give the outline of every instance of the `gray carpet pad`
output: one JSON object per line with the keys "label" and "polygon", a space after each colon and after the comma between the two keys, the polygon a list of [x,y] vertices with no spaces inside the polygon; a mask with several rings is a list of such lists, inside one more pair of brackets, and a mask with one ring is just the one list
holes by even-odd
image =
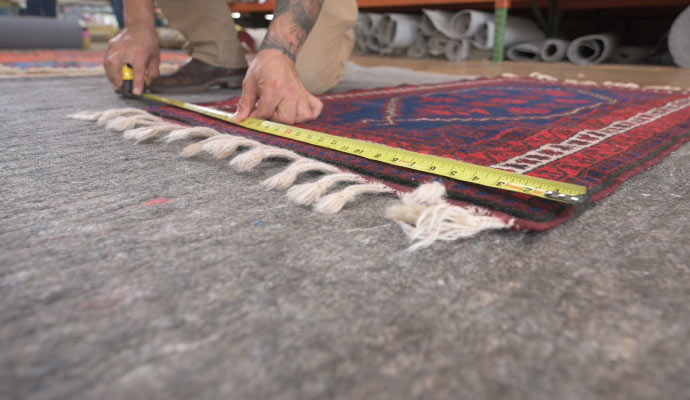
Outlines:
{"label": "gray carpet pad", "polygon": [[[283,192],[262,190],[258,182],[286,165],[280,161],[265,163],[248,173],[236,173],[223,162],[205,158],[185,160],[177,156],[183,144],[134,145],[92,123],[65,119],[69,113],[142,104],[117,98],[103,78],[1,80],[0,188],[0,399],[323,399],[392,399],[411,398],[484,399],[685,398],[690,392],[690,195],[690,146],[682,147],[660,165],[628,181],[617,192],[576,219],[545,233],[491,232],[466,241],[436,244],[419,252],[406,252],[407,239],[395,224],[383,217],[383,210],[394,198],[376,195],[353,203],[337,215],[322,215],[288,202]],[[388,70],[381,76],[351,66],[340,89],[410,82],[410,74]],[[237,92],[221,91],[205,95],[183,97],[191,101],[219,100]],[[416,82],[450,79],[413,73]]]}

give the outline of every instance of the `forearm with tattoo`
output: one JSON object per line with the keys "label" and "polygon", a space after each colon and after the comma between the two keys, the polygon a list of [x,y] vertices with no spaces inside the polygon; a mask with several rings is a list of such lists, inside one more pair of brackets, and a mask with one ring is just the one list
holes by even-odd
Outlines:
{"label": "forearm with tattoo", "polygon": [[277,0],[273,20],[263,41],[260,50],[273,49],[281,51],[286,55],[294,62],[298,53],[317,19],[322,7],[324,0]]}

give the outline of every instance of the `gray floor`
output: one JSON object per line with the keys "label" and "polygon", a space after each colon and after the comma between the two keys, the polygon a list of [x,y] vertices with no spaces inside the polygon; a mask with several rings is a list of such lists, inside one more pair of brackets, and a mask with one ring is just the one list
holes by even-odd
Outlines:
{"label": "gray floor", "polygon": [[[669,399],[690,398],[690,162],[690,145],[680,149],[660,165],[625,183],[618,192],[576,219],[544,234],[492,232],[464,242],[440,243],[416,253],[405,252],[408,242],[398,227],[381,215],[393,198],[371,196],[336,215],[320,215],[287,202],[284,193],[261,189],[257,183],[285,164],[273,162],[247,173],[235,173],[223,162],[208,159],[184,160],[177,156],[182,145],[134,145],[90,123],[64,119],[69,112],[124,106],[102,78],[0,80],[0,188],[0,399],[321,399],[392,399],[411,398],[466,399]],[[411,82],[405,75],[349,70],[345,86]],[[218,92],[202,99],[226,98],[231,92]],[[147,203],[160,197],[170,200],[162,204]]]}

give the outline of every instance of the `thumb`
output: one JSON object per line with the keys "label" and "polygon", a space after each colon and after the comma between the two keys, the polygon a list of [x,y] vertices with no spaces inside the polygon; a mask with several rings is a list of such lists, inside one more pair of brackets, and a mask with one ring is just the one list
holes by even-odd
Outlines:
{"label": "thumb", "polygon": [[248,118],[254,109],[258,98],[258,92],[257,87],[255,83],[252,79],[245,79],[243,86],[241,97],[238,104],[238,108],[234,118],[237,122],[241,122]]}
{"label": "thumb", "polygon": [[312,112],[311,117],[312,120],[318,118],[321,113],[323,109],[323,102],[314,96],[310,96],[309,100],[309,104]]}

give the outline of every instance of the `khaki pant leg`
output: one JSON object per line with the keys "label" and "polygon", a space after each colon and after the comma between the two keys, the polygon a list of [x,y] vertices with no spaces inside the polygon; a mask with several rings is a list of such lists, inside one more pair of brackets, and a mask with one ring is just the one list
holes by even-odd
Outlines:
{"label": "khaki pant leg", "polygon": [[170,26],[179,30],[184,34],[188,41],[185,49],[192,57],[218,67],[233,68],[243,68],[248,65],[236,31],[227,0],[156,0],[169,22]]}
{"label": "khaki pant leg", "polygon": [[306,40],[296,60],[296,69],[299,76],[308,91],[314,94],[321,94],[335,86],[340,80],[345,69],[345,65],[351,54],[354,46],[354,34],[353,29],[357,21],[358,8],[355,0],[325,0],[318,18],[312,30]]}

